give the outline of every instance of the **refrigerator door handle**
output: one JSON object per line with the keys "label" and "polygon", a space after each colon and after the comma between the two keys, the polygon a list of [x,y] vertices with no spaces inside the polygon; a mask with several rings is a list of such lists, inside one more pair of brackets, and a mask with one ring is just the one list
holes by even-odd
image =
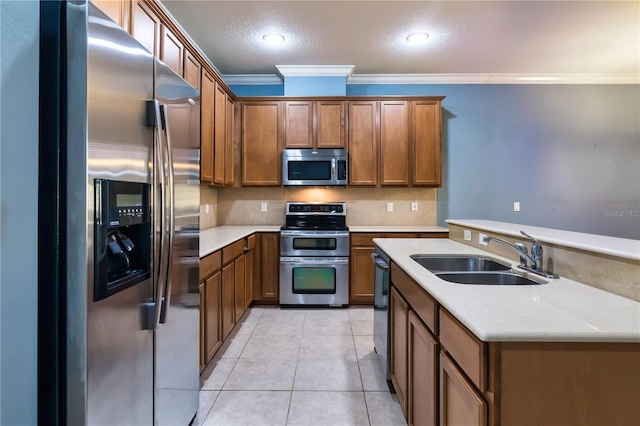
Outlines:
{"label": "refrigerator door handle", "polygon": [[172,282],[173,258],[173,250],[175,235],[175,201],[174,178],[174,171],[171,140],[169,128],[169,121],[167,115],[167,105],[160,105],[161,114],[163,118],[164,128],[164,135],[165,135],[163,147],[167,168],[163,171],[167,173],[169,209],[168,219],[169,223],[168,242],[168,254],[166,264],[166,279],[163,291],[163,296],[160,311],[159,323],[166,323],[167,317],[168,307],[170,303]]}
{"label": "refrigerator door handle", "polygon": [[154,248],[154,262],[158,262],[153,267],[155,292],[154,297],[153,329],[160,323],[162,301],[166,279],[165,275],[166,269],[162,265],[166,263],[165,253],[166,241],[167,236],[165,231],[166,221],[166,212],[165,208],[166,200],[164,162],[164,154],[162,148],[163,144],[162,141],[165,124],[162,118],[160,103],[156,99],[148,101],[147,116],[148,124],[154,126],[156,136],[154,139],[154,158],[155,166],[153,170],[154,201],[153,205],[154,231],[159,228],[159,254],[156,256]]}

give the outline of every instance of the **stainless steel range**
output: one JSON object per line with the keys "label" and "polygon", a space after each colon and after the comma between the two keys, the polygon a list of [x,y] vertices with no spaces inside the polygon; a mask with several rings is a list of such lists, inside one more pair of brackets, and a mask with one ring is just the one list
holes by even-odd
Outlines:
{"label": "stainless steel range", "polygon": [[285,307],[304,306],[319,306],[346,307],[348,303],[349,263],[349,232],[346,223],[346,202],[322,203],[287,202],[285,221],[280,233],[280,305]]}

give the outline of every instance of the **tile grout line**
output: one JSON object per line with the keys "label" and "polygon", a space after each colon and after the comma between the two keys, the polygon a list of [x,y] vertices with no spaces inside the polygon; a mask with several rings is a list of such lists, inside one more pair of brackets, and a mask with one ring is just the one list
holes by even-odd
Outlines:
{"label": "tile grout line", "polygon": [[362,377],[362,372],[360,368],[360,360],[358,356],[355,339],[355,334],[353,333],[353,329],[351,321],[351,316],[349,316],[349,321],[350,327],[352,334],[352,341],[354,346],[354,350],[356,357],[356,364],[358,369],[358,373],[360,378],[360,382],[362,387],[362,395],[365,407],[367,418],[369,425],[371,425],[371,417],[369,412],[369,408],[367,403],[365,391],[364,381]]}

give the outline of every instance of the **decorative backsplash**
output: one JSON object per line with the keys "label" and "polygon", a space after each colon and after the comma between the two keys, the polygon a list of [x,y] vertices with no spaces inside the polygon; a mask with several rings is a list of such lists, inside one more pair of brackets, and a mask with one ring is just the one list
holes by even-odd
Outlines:
{"label": "decorative backsplash", "polygon": [[[215,222],[212,224],[210,215],[205,218],[201,215],[201,229],[214,226],[258,224],[265,225],[281,225],[284,221],[284,210],[286,201],[343,201],[347,202],[347,225],[419,225],[430,226],[436,224],[436,189],[430,188],[327,188],[323,187],[301,188],[221,188],[217,190],[205,187],[201,191],[201,206],[216,199],[217,211],[214,215]],[[417,202],[417,211],[411,211],[411,202]],[[393,212],[387,212],[387,203],[393,203]],[[262,203],[266,203],[266,212],[262,210]],[[214,196],[209,193],[216,192]]]}

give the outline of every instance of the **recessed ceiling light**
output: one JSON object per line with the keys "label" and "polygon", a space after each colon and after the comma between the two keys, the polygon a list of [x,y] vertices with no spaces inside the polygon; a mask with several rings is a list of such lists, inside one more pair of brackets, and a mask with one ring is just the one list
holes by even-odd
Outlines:
{"label": "recessed ceiling light", "polygon": [[407,42],[414,44],[417,44],[425,42],[429,37],[429,34],[425,33],[413,33],[406,37]]}
{"label": "recessed ceiling light", "polygon": [[279,34],[266,34],[263,36],[263,40],[268,43],[275,43],[273,44],[281,43],[285,40],[284,36],[283,36]]}

